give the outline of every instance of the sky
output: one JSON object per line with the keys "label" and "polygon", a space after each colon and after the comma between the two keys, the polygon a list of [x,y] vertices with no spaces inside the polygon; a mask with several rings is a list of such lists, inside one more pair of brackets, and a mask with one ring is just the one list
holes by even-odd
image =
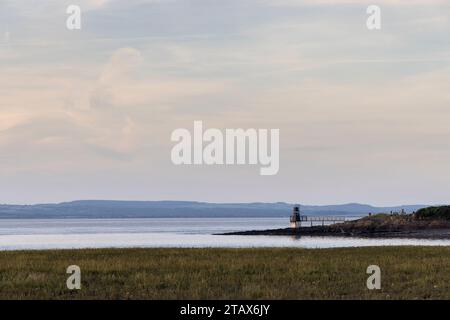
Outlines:
{"label": "sky", "polygon": [[[449,203],[450,183],[450,2],[446,0],[318,0],[17,0],[1,0],[0,5],[0,202],[21,204],[68,201],[78,199],[163,200],[192,200],[214,202],[285,202],[312,204],[329,204],[355,202],[384,205]],[[171,160],[171,132],[179,128],[192,129],[195,120],[201,120],[207,128],[247,128],[280,129],[280,168],[277,175],[261,176],[257,165],[206,166],[175,166]],[[82,29],[73,31],[66,29],[67,7],[73,3],[82,9]],[[368,30],[366,8],[373,3],[381,8],[381,30]]]}

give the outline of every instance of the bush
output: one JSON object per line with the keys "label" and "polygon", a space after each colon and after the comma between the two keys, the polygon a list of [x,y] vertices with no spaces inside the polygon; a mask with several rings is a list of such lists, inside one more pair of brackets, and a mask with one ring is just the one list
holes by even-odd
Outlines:
{"label": "bush", "polygon": [[419,219],[437,219],[450,220],[450,206],[440,206],[438,207],[430,207],[421,209],[416,212],[415,216]]}

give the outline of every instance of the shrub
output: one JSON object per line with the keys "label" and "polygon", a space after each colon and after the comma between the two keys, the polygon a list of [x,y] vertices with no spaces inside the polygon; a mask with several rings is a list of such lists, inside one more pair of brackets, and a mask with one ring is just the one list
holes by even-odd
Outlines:
{"label": "shrub", "polygon": [[450,220],[450,206],[440,206],[438,207],[430,207],[421,209],[416,212],[415,216],[419,219],[437,219]]}

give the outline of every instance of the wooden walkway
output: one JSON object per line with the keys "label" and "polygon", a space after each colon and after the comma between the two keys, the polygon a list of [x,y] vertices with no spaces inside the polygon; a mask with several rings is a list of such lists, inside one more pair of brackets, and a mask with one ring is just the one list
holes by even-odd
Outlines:
{"label": "wooden walkway", "polygon": [[317,224],[321,225],[339,223],[347,221],[350,221],[362,218],[364,216],[307,216],[303,215],[299,217],[302,223],[306,222],[310,222],[312,226],[315,222],[316,226]]}

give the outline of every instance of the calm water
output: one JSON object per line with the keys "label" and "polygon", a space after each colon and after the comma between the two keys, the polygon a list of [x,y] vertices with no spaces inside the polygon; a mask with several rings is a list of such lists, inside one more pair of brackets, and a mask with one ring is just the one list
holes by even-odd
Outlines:
{"label": "calm water", "polygon": [[193,218],[183,219],[155,219],[71,219],[27,220],[0,220],[0,250],[35,249],[80,248],[131,247],[289,247],[316,248],[394,245],[450,245],[450,240],[380,239],[356,239],[329,237],[304,237],[297,239],[291,237],[249,236],[220,236],[212,234],[226,232],[248,230],[280,228],[288,227],[286,218],[221,218],[197,219]]}

